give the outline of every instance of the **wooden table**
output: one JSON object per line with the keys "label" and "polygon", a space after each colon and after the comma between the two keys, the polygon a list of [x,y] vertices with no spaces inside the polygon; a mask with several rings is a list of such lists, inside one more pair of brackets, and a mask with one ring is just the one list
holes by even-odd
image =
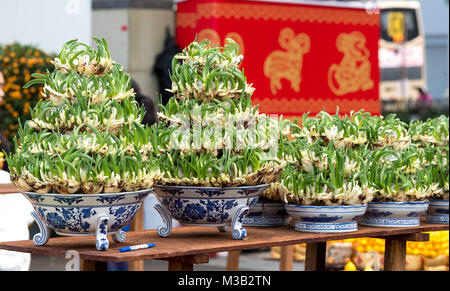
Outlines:
{"label": "wooden table", "polygon": [[[291,226],[273,227],[247,227],[248,235],[246,240],[234,240],[229,232],[221,233],[214,227],[179,227],[174,229],[169,237],[163,238],[159,237],[154,230],[127,232],[127,238],[125,243],[116,243],[111,241],[110,248],[106,251],[96,251],[95,246],[95,237],[63,237],[51,238],[45,246],[36,246],[31,240],[8,242],[0,242],[0,249],[23,252],[39,255],[61,257],[65,258],[68,251],[73,250],[77,251],[81,260],[83,259],[82,270],[106,270],[106,262],[130,262],[154,259],[169,260],[169,270],[193,270],[194,264],[207,263],[209,259],[208,253],[228,251],[236,251],[277,246],[285,246],[303,243],[307,244],[305,267],[306,271],[325,270],[326,246],[326,241],[363,237],[377,237],[386,239],[384,270],[404,270],[406,253],[406,241],[427,241],[429,236],[423,232],[449,230],[449,225],[431,224],[423,222],[420,226],[408,228],[381,228],[360,226],[357,232],[337,234],[322,234],[304,233],[296,231]],[[153,248],[121,253],[118,249],[124,246],[140,244],[149,242],[157,244]]]}
{"label": "wooden table", "polygon": [[[130,224],[130,230],[133,231],[140,231],[144,229],[143,207],[141,207],[135,217]],[[10,183],[2,184],[4,183],[0,184],[0,194],[15,194],[20,193],[20,190]],[[144,261],[142,260],[134,260],[129,263],[129,270],[138,271],[142,271],[144,268]]]}
{"label": "wooden table", "polygon": [[17,193],[21,191],[17,189],[17,188],[10,183],[6,183],[8,184],[0,184],[0,194],[4,194]]}

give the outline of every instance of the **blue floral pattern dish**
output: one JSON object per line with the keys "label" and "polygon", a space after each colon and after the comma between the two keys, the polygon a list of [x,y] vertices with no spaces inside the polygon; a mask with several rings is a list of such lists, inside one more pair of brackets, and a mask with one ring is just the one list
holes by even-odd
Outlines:
{"label": "blue floral pattern dish", "polygon": [[358,230],[358,222],[362,217],[366,211],[368,205],[342,206],[306,206],[302,205],[286,204],[285,206],[288,214],[295,220],[295,230],[303,232],[326,233],[332,233],[353,232]]}
{"label": "blue floral pattern dish", "polygon": [[429,201],[416,201],[412,202],[369,202],[368,205],[367,210],[364,216],[360,221],[361,225],[377,227],[412,227],[420,225],[420,217],[426,213],[429,205]]}
{"label": "blue floral pattern dish", "polygon": [[33,239],[36,245],[43,245],[47,243],[49,238],[49,229],[54,230],[58,234],[66,236],[96,235],[96,248],[99,250],[106,250],[109,245],[107,234],[112,234],[113,241],[122,242],[127,238],[124,231],[120,230],[132,221],[144,200],[153,190],[143,190],[131,192],[92,194],[72,194],[68,195],[58,194],[40,194],[32,192],[24,192],[23,195],[32,203],[34,210],[32,214],[40,229],[40,233],[36,234]]}
{"label": "blue floral pattern dish", "polygon": [[449,224],[449,200],[430,200],[429,203],[429,207],[426,214],[426,222],[431,223],[445,224]]}
{"label": "blue floral pattern dish", "polygon": [[155,185],[154,190],[159,202],[155,205],[155,209],[159,212],[163,220],[163,224],[157,228],[157,232],[160,236],[165,237],[171,233],[172,227],[171,219],[175,219],[184,225],[202,225],[217,226],[220,231],[227,231],[230,225],[233,239],[245,239],[247,232],[242,226],[244,218],[256,203],[260,194],[266,189],[268,185],[233,187],[224,188],[214,187],[176,186],[171,186]]}
{"label": "blue floral pattern dish", "polygon": [[259,199],[254,207],[250,210],[249,214],[244,217],[244,226],[280,226],[289,224],[289,217],[286,211],[285,206],[283,202],[263,200]]}

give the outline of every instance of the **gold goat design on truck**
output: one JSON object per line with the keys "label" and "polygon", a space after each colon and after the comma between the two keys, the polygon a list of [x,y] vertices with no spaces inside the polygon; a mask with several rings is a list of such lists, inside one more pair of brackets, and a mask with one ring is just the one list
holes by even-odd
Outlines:
{"label": "gold goat design on truck", "polygon": [[282,29],[279,36],[279,45],[286,51],[278,50],[271,52],[264,62],[264,73],[266,77],[270,79],[270,88],[273,95],[277,94],[277,91],[282,89],[281,79],[285,79],[289,81],[292,89],[297,93],[300,91],[301,77],[303,62],[303,55],[309,52],[311,44],[308,34],[302,33],[295,35],[295,32],[289,27]]}

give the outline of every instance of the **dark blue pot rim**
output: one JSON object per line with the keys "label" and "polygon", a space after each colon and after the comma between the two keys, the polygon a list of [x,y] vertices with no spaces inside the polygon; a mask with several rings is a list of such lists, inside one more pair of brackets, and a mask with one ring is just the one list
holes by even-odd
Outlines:
{"label": "dark blue pot rim", "polygon": [[349,208],[347,209],[356,208],[360,208],[367,207],[367,204],[357,205],[350,205],[332,206],[322,206],[306,205],[288,204],[284,204],[287,206],[297,208],[312,208],[316,209],[323,208],[327,209],[344,208]]}
{"label": "dark blue pot rim", "polygon": [[393,201],[381,202],[369,202],[368,205],[417,205],[428,204],[429,202],[427,199],[426,201],[422,201],[406,202],[397,202]]}
{"label": "dark blue pot rim", "polygon": [[67,198],[79,198],[100,197],[114,196],[125,195],[134,195],[138,194],[149,193],[153,191],[153,188],[151,189],[140,190],[128,192],[105,193],[93,194],[69,194],[49,193],[41,194],[34,192],[20,192],[27,195],[34,195],[50,197]]}
{"label": "dark blue pot rim", "polygon": [[177,188],[190,189],[202,189],[221,190],[234,190],[251,189],[255,189],[267,187],[270,185],[268,184],[260,184],[262,185],[252,186],[243,186],[223,187],[218,187],[190,186],[185,186],[179,185],[181,186],[169,185],[155,185],[154,188]]}

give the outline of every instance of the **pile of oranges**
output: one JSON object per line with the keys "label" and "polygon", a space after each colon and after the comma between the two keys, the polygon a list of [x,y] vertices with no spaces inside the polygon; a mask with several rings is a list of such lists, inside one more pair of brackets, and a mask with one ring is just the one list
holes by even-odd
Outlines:
{"label": "pile of oranges", "polygon": [[[449,256],[449,231],[439,231],[435,232],[429,232],[430,241],[426,242],[415,242],[411,241],[407,242],[407,254],[414,255],[421,255],[427,258],[434,258],[440,255],[444,255]],[[367,252],[372,250],[382,254],[384,253],[385,243],[385,239],[375,238],[359,238],[350,240],[353,244],[356,251],[362,253]]]}
{"label": "pile of oranges", "polygon": [[[432,258],[436,257],[440,255],[444,255],[449,256],[449,231],[438,231],[434,232],[429,232],[430,241],[424,242],[419,242],[407,241],[407,254],[414,255],[421,255],[428,258]],[[384,254],[385,248],[385,240],[380,238],[365,238],[358,238],[335,241],[331,243],[342,242],[351,243],[356,252],[365,253],[371,251],[375,251],[380,254]]]}
{"label": "pile of oranges", "polygon": [[[425,242],[417,242],[407,241],[407,265],[406,269],[417,270],[429,269],[444,270],[448,270],[449,250],[449,231],[438,231],[434,232],[429,232],[429,241]],[[345,268],[350,270],[353,265],[356,271],[356,266],[351,264],[353,260],[360,269],[367,267],[367,258],[378,252],[379,265],[382,269],[383,265],[383,258],[385,250],[385,240],[380,238],[367,238],[357,238],[331,241],[327,243],[328,251],[328,255],[330,255],[330,247],[347,246],[353,249],[355,256],[347,258],[348,263]],[[295,246],[297,247],[294,250],[294,259],[304,261],[304,256],[305,244]],[[272,248],[271,257],[279,259],[279,250]],[[437,268],[438,264],[441,267]]]}
{"label": "pile of oranges", "polygon": [[448,257],[449,255],[449,231],[440,231],[436,232],[429,232],[430,240],[427,242],[407,242],[407,254],[417,255],[421,255],[427,258],[434,258],[440,255],[444,255]]}
{"label": "pile of oranges", "polygon": [[[438,231],[434,232],[429,232],[429,241],[425,242],[417,242],[409,241],[407,242],[406,257],[406,270],[448,270],[449,254],[449,231]],[[374,251],[379,254],[381,267],[385,249],[385,240],[377,238],[359,238],[357,239],[351,239],[352,245],[357,254],[356,257],[357,263],[364,263],[367,256]]]}
{"label": "pile of oranges", "polygon": [[384,239],[376,238],[358,238],[353,241],[354,248],[357,252],[364,253],[371,251],[375,251],[380,254],[384,254],[385,248],[385,241]]}

